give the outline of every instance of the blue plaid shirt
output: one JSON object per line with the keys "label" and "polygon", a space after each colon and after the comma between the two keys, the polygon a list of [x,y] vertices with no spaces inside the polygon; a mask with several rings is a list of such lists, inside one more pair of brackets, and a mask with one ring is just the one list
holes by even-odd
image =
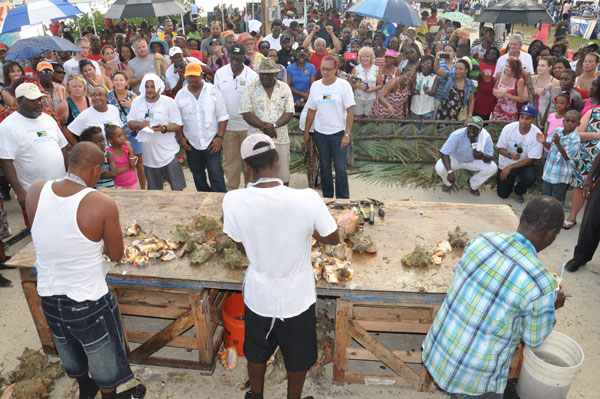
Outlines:
{"label": "blue plaid shirt", "polygon": [[[548,156],[545,164],[542,179],[549,184],[570,183],[573,177],[574,171],[574,158],[577,154],[579,150],[581,141],[578,133],[574,131],[564,136],[564,128],[562,127],[556,129],[548,136],[546,141],[552,144],[549,150]],[[555,134],[559,134],[561,137],[560,142],[570,160],[565,160],[558,149],[557,145],[552,142],[552,139]]]}
{"label": "blue plaid shirt", "polygon": [[479,395],[489,392],[503,393],[506,386],[511,359],[521,338],[529,347],[538,347],[551,332],[555,324],[554,304],[556,295],[556,281],[550,272],[540,263],[535,249],[531,242],[519,233],[510,234],[488,233],[478,236],[466,247],[447,295],[423,343],[423,362],[437,384],[448,393]]}

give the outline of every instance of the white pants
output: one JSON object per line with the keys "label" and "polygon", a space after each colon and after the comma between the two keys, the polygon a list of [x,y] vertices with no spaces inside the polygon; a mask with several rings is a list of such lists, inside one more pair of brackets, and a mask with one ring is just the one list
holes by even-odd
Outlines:
{"label": "white pants", "polygon": [[[462,163],[455,159],[454,157],[450,156],[450,161],[451,169],[456,170],[465,169],[470,171],[477,172],[469,181],[471,189],[476,190],[488,179],[496,174],[497,170],[497,166],[495,162],[486,163],[481,160],[476,160],[466,163]],[[448,174],[441,158],[437,162],[435,166],[436,173],[442,178],[444,185],[449,186],[453,185],[446,179]]]}

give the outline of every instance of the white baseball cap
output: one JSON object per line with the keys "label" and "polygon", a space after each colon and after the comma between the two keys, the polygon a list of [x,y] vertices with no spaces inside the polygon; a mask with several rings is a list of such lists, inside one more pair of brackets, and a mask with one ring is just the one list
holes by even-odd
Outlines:
{"label": "white baseball cap", "polygon": [[[241,155],[244,160],[250,157],[266,152],[270,150],[275,150],[276,148],[272,138],[263,133],[257,133],[249,135],[242,143],[241,148]],[[259,143],[264,143],[269,144],[255,149],[255,146]]]}
{"label": "white baseball cap", "polygon": [[183,53],[180,47],[174,46],[169,51],[169,57],[172,57],[177,54],[183,54]]}
{"label": "white baseball cap", "polygon": [[16,88],[15,93],[16,98],[24,97],[30,100],[35,100],[44,96],[37,85],[33,83],[26,82],[21,84]]}

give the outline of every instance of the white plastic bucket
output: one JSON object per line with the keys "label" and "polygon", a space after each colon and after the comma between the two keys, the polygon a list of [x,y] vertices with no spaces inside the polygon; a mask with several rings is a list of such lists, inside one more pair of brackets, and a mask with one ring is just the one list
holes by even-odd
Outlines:
{"label": "white plastic bucket", "polygon": [[521,399],[565,399],[572,383],[580,371],[584,358],[584,354],[580,346],[571,338],[561,333],[552,331],[540,347],[533,349],[526,346],[524,350],[524,358],[517,386],[517,392]]}

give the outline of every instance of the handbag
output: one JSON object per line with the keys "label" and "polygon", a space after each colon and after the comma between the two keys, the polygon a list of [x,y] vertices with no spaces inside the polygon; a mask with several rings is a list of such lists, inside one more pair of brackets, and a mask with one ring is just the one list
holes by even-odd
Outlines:
{"label": "handbag", "polygon": [[459,121],[464,121],[466,120],[468,115],[467,112],[467,107],[462,107],[460,111],[459,112],[457,119]]}

